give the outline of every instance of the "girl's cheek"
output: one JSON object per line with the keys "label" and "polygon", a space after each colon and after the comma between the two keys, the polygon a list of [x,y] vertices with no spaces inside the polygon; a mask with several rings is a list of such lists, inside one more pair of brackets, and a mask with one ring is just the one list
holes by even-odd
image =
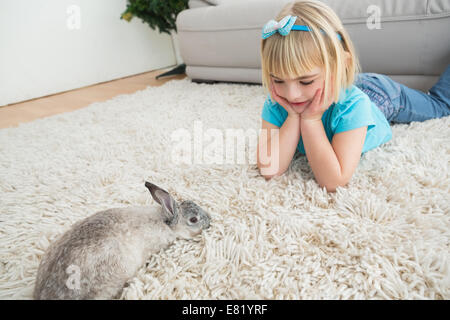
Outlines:
{"label": "girl's cheek", "polygon": [[283,96],[283,90],[281,85],[279,84],[274,83],[274,87],[275,91],[278,95]]}
{"label": "girl's cheek", "polygon": [[275,92],[275,93],[279,95],[280,93],[280,86],[275,83],[274,81],[272,84],[272,85]]}
{"label": "girl's cheek", "polygon": [[314,97],[314,96],[316,93],[318,89],[324,90],[323,89],[323,85],[321,85],[320,83],[316,85],[312,87],[311,86],[310,95],[313,99]]}
{"label": "girl's cheek", "polygon": [[323,88],[324,84],[325,83],[320,83],[318,80],[313,87],[312,85],[312,88],[314,92],[318,90],[319,88]]}

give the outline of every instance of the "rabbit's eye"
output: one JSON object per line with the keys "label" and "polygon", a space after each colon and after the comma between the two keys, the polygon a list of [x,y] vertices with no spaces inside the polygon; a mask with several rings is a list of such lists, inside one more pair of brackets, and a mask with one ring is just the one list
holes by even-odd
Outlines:
{"label": "rabbit's eye", "polygon": [[192,223],[197,223],[198,219],[196,217],[192,217],[188,220]]}

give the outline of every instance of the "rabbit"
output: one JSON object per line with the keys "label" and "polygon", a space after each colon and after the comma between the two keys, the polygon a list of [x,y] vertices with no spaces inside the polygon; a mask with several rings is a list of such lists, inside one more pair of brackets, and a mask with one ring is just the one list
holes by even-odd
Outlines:
{"label": "rabbit", "polygon": [[161,206],[151,206],[115,208],[99,212],[75,224],[49,247],[42,259],[38,269],[33,296],[34,299],[69,299],[73,300],[84,299],[114,299],[119,298],[125,284],[130,279],[152,254],[166,248],[178,238],[191,239],[210,226],[210,215],[196,204],[189,200],[178,203],[172,198],[168,192],[149,182],[144,182],[154,200]]}

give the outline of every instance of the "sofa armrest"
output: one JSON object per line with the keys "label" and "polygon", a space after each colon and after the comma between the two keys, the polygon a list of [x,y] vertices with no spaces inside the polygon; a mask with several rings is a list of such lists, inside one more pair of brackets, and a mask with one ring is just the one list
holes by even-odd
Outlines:
{"label": "sofa armrest", "polygon": [[207,7],[215,4],[211,3],[210,2],[212,1],[202,0],[189,0],[188,5],[189,9],[193,9],[203,7]]}
{"label": "sofa armrest", "polygon": [[233,4],[240,4],[245,3],[246,0],[189,0],[189,8],[191,9],[200,7],[215,6]]}
{"label": "sofa armrest", "polygon": [[218,5],[233,4],[239,4],[244,3],[247,1],[245,0],[204,0],[213,5]]}

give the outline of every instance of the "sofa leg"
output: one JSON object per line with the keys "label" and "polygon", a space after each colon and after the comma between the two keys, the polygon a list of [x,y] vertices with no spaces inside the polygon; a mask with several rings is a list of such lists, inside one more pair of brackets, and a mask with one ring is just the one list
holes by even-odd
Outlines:
{"label": "sofa leg", "polygon": [[159,75],[154,78],[158,79],[162,77],[170,76],[175,75],[185,74],[186,68],[186,64],[181,64],[169,71]]}

